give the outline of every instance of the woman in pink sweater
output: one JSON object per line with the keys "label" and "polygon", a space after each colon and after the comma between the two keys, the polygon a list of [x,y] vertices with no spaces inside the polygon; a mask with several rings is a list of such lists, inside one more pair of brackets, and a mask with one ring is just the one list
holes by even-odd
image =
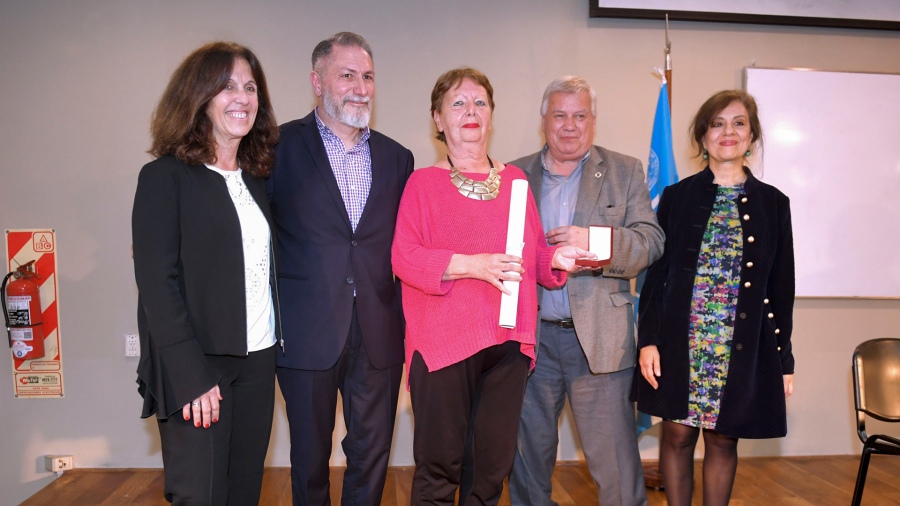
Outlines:
{"label": "woman in pink sweater", "polygon": [[[432,92],[431,110],[437,130],[437,138],[447,145],[449,155],[434,166],[415,171],[408,181],[400,205],[392,252],[393,270],[402,282],[403,307],[406,319],[406,360],[412,404],[415,417],[414,452],[416,466],[411,495],[411,504],[452,504],[458,487],[460,504],[497,504],[502,490],[502,482],[511,469],[526,377],[533,362],[537,313],[536,282],[550,288],[564,285],[567,271],[576,271],[575,259],[592,255],[576,247],[550,247],[545,240],[537,208],[529,191],[522,257],[505,254],[512,180],[526,178],[522,170],[490,158],[486,152],[493,108],[493,89],[485,75],[475,69],[459,68],[441,75]],[[520,281],[515,329],[499,327],[500,293],[507,293],[502,281]]]}

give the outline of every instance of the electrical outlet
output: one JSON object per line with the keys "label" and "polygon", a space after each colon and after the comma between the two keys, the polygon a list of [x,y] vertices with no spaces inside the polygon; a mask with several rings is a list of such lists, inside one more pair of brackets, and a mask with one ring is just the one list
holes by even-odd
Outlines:
{"label": "electrical outlet", "polygon": [[124,337],[126,338],[125,351],[125,357],[140,357],[140,345],[138,335],[134,334],[128,334]]}
{"label": "electrical outlet", "polygon": [[45,468],[47,471],[60,473],[74,469],[74,456],[70,455],[45,455],[44,458]]}

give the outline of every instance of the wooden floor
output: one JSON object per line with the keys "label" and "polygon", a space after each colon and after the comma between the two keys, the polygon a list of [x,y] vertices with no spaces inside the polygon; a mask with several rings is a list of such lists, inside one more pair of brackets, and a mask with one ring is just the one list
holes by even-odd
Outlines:
{"label": "wooden floor", "polygon": [[[831,456],[825,457],[752,458],[740,460],[731,506],[811,506],[848,505],[851,500],[858,464],[858,456]],[[51,505],[56,506],[79,505],[167,505],[162,496],[163,484],[162,470],[156,469],[82,469],[68,472],[22,504],[26,506]],[[559,463],[553,477],[553,498],[562,506],[572,505],[585,506],[597,505],[596,489],[583,463]],[[900,458],[889,456],[874,456],[871,461],[863,505],[900,505]],[[260,505],[291,505],[290,477],[288,468],[268,468],[265,474]],[[381,505],[408,505],[412,468],[390,468]],[[340,484],[343,473],[342,468],[333,468],[332,473],[332,504],[340,504]],[[650,506],[666,504],[664,492],[648,490]],[[696,484],[693,505],[703,504],[697,492],[702,482],[699,460],[695,465]],[[510,505],[508,495],[505,490],[500,505]]]}

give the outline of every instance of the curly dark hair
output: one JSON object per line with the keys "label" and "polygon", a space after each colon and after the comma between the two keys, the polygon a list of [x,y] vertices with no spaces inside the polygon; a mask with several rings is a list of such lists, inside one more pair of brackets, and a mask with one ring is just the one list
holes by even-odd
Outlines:
{"label": "curly dark hair", "polygon": [[248,62],[257,87],[258,109],[254,124],[249,133],[241,140],[237,155],[239,166],[253,176],[262,177],[268,176],[274,164],[274,146],[278,143],[279,132],[272,107],[264,73],[258,58],[249,48],[236,43],[219,41],[207,44],[190,53],[174,72],[151,118],[152,145],[148,153],[157,157],[172,155],[189,164],[216,163],[216,143],[213,133],[213,125],[206,112],[209,102],[228,84],[236,60],[242,59]]}

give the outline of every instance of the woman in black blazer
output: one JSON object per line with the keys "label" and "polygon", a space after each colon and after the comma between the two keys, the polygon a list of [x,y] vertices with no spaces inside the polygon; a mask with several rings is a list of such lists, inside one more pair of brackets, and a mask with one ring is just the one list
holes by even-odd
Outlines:
{"label": "woman in black blazer", "polygon": [[640,355],[635,387],[639,410],[663,418],[660,461],[668,503],[674,506],[691,504],[693,476],[693,452],[702,428],[704,440],[703,493],[704,505],[728,504],[737,465],[737,438],[772,438],[786,435],[785,400],[793,391],[794,360],[791,348],[792,315],[794,296],[794,264],[789,199],[777,189],[756,179],[744,163],[760,145],[762,133],[754,99],[743,91],[731,90],[718,93],[701,106],[691,125],[691,134],[708,166],[705,170],[665,189],[659,204],[658,219],[666,234],[665,255],[649,269],[641,294],[638,344]]}
{"label": "woman in black blazer", "polygon": [[273,416],[277,304],[273,303],[274,264],[270,214],[263,180],[273,164],[278,132],[261,66],[248,47],[218,41],[197,49],[176,69],[150,121],[153,143],[149,152],[158,158],[141,169],[132,214],[135,277],[139,293],[138,318],[141,348],[137,382],[144,401],[142,417],[157,416],[165,474],[165,498],[174,504],[257,504]]}

